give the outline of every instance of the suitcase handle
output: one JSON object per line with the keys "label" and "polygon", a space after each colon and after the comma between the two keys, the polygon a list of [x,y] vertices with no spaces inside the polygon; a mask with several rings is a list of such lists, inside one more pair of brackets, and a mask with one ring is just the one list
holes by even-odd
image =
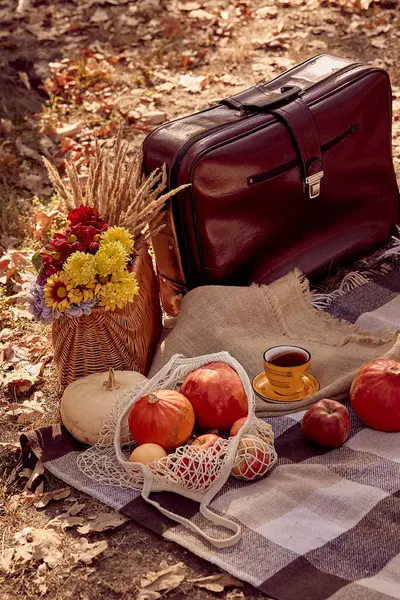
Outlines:
{"label": "suitcase handle", "polygon": [[252,101],[254,97],[254,92],[256,92],[255,100],[250,103],[242,102],[233,97],[228,98],[221,100],[219,104],[225,105],[237,110],[243,110],[253,112],[262,112],[298,97],[303,90],[298,86],[294,86],[288,85],[281,88],[280,92],[268,92],[264,90],[262,84],[252,89]]}

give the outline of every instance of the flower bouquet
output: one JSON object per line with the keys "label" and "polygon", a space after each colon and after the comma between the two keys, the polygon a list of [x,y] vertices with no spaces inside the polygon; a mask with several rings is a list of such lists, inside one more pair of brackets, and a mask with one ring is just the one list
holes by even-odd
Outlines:
{"label": "flower bouquet", "polygon": [[64,185],[56,169],[45,159],[51,180],[67,213],[68,225],[63,231],[54,234],[45,248],[34,256],[34,264],[38,272],[36,282],[30,290],[29,303],[30,310],[37,319],[47,324],[51,323],[55,359],[63,386],[80,377],[99,371],[106,371],[111,367],[117,370],[137,370],[147,375],[162,329],[158,284],[148,250],[149,239],[160,227],[161,216],[166,200],[180,189],[160,196],[166,184],[165,168],[154,172],[142,183],[140,153],[130,158],[128,145],[119,132],[114,153],[97,147],[95,156],[90,160],[86,188],[81,191],[77,171],[73,165],[67,165],[68,185]]}
{"label": "flower bouquet", "polygon": [[78,317],[91,314],[93,308],[98,305],[106,310],[122,309],[128,302],[133,302],[139,291],[136,275],[133,269],[134,256],[133,248],[134,244],[133,237],[125,227],[110,227],[101,217],[96,209],[82,205],[68,213],[69,226],[62,232],[57,233],[37,258],[36,263],[40,265],[36,283],[31,291],[30,307],[32,312],[38,320],[49,323],[64,316],[69,317]]}

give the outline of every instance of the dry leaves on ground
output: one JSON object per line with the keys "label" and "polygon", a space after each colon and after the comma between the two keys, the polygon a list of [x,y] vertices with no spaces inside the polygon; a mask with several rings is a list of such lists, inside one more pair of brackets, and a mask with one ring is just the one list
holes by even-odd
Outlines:
{"label": "dry leaves on ground", "polygon": [[82,538],[74,545],[74,550],[71,555],[75,563],[76,562],[82,562],[87,565],[91,564],[94,558],[101,554],[107,549],[108,545],[107,541],[105,540],[93,543],[89,543],[86,538]]}
{"label": "dry leaves on ground", "polygon": [[3,549],[3,551],[0,556],[0,571],[6,574],[12,571],[13,563],[13,559],[15,551],[15,549],[13,548],[5,548],[7,549]]}
{"label": "dry leaves on ground", "polygon": [[187,74],[185,74],[180,76],[178,80],[178,84],[183,87],[187,91],[193,93],[199,93],[204,88],[207,83],[207,77],[203,75],[199,76],[194,76]]}
{"label": "dry leaves on ground", "polygon": [[59,527],[64,530],[68,528],[71,528],[79,525],[83,525],[84,521],[84,517],[76,517],[82,511],[85,506],[85,504],[74,503],[68,510],[58,515],[48,523],[47,527]]}
{"label": "dry leaves on ground", "polygon": [[157,572],[148,572],[145,577],[141,582],[141,586],[142,588],[137,597],[137,600],[155,600],[161,597],[161,592],[164,594],[178,587],[186,577],[186,568],[184,563],[180,562]]}
{"label": "dry leaves on ground", "polygon": [[50,356],[45,356],[40,362],[33,364],[26,363],[23,367],[12,371],[2,383],[8,385],[8,390],[15,395],[24,394],[30,391],[34,385],[38,383],[42,376],[45,367],[51,358]]}
{"label": "dry leaves on ground", "polygon": [[128,519],[116,513],[101,512],[96,516],[89,522],[78,528],[78,532],[84,535],[90,533],[96,532],[100,532],[111,529],[115,529],[127,521]]}
{"label": "dry leaves on ground", "polygon": [[15,559],[23,563],[33,560],[46,562],[50,568],[56,567],[61,561],[63,557],[63,553],[60,549],[62,542],[61,536],[52,529],[38,529],[31,527],[25,527],[22,531],[15,534]]}
{"label": "dry leaves on ground", "polygon": [[[1,256],[0,261],[0,284],[5,284],[15,275],[17,275],[17,271],[30,266],[30,251],[25,251],[11,250]],[[20,280],[21,282],[20,278],[16,278]]]}
{"label": "dry leaves on ground", "polygon": [[227,587],[242,587],[243,583],[239,580],[229,575],[224,573],[222,573],[190,580],[195,586],[203,588],[213,592],[222,592]]}
{"label": "dry leaves on ground", "polygon": [[39,495],[33,504],[37,509],[41,509],[46,507],[52,500],[57,501],[62,500],[68,497],[71,493],[71,489],[67,487],[61,488]]}
{"label": "dry leaves on ground", "polygon": [[43,404],[37,400],[33,395],[32,399],[25,400],[21,403],[15,402],[4,406],[4,416],[14,417],[17,416],[17,420],[18,424],[23,424],[38,418],[45,412]]}

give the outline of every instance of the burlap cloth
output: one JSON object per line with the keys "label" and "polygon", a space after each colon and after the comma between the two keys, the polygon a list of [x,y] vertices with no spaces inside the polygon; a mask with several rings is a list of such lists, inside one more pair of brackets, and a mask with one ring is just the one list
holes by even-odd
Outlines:
{"label": "burlap cloth", "polygon": [[263,352],[270,347],[283,344],[300,345],[311,352],[312,359],[310,372],[319,380],[322,389],[305,401],[287,404],[271,404],[257,398],[256,409],[257,416],[264,417],[286,414],[306,408],[314,402],[322,398],[342,399],[347,396],[354,376],[360,366],[375,358],[382,357],[400,360],[400,338],[395,331],[389,330],[372,333],[364,332],[356,326],[336,319],[313,308],[308,280],[297,270],[268,286],[234,287],[210,286],[201,287],[192,291],[184,298],[180,316],[174,328],[160,346],[152,366],[150,376],[157,372],[175,353],[191,357],[226,350],[244,366],[251,379],[263,370]]}

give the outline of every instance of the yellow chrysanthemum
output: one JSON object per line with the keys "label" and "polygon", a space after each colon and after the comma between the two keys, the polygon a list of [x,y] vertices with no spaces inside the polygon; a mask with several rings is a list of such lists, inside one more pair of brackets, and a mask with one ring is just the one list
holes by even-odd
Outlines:
{"label": "yellow chrysanthemum", "polygon": [[94,288],[95,284],[91,284],[91,286],[87,287],[81,286],[72,288],[69,293],[68,297],[71,302],[76,304],[80,304],[81,302],[85,302],[94,298]]}
{"label": "yellow chrysanthemum", "polygon": [[68,308],[69,308],[72,302],[69,297],[72,286],[72,284],[63,272],[58,272],[47,279],[46,285],[44,287],[44,301],[47,306],[56,310],[59,312],[63,312]]}
{"label": "yellow chrysanthemum", "polygon": [[95,281],[96,273],[96,263],[95,256],[81,251],[77,251],[69,256],[63,267],[65,274],[71,281],[74,286],[93,286]]}
{"label": "yellow chrysanthemum", "polygon": [[126,228],[120,227],[115,226],[110,228],[102,234],[102,238],[101,239],[103,244],[107,244],[111,242],[117,241],[121,243],[129,255],[131,253],[134,245],[134,241],[132,236]]}
{"label": "yellow chrysanthemum", "polygon": [[120,241],[113,241],[106,243],[102,241],[95,256],[96,266],[98,274],[102,277],[119,273],[120,272],[125,269],[128,258],[128,253]]}
{"label": "yellow chrysanthemum", "polygon": [[103,307],[107,310],[114,310],[117,308],[122,308],[129,302],[134,302],[134,297],[140,292],[135,273],[129,273],[126,269],[118,275],[114,275],[106,284],[96,286],[96,291],[99,301],[99,306]]}

